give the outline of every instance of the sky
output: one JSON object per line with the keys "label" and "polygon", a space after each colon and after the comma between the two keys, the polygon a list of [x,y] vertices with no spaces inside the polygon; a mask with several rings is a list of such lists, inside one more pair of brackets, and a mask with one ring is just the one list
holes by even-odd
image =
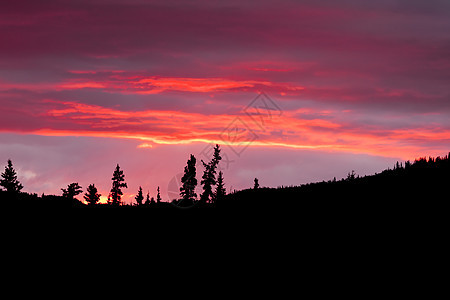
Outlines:
{"label": "sky", "polygon": [[3,2],[0,14],[0,163],[11,159],[27,192],[57,194],[71,182],[79,182],[83,188],[94,182],[105,199],[111,187],[111,177],[117,163],[122,167],[129,188],[125,190],[125,201],[130,202],[140,186],[154,198],[159,185],[164,202],[175,198],[179,190],[179,180],[190,154],[197,156],[197,179],[204,172],[200,160],[209,160],[215,143],[221,145],[223,158],[219,166],[223,172],[227,191],[251,187],[256,176],[262,186],[277,187],[345,177],[352,170],[361,175],[371,174],[393,166],[396,161],[413,160],[418,157],[446,155],[450,148],[450,2],[445,0],[406,0],[278,1],[266,0],[192,1],[170,0],[159,1],[127,0],[30,1]]}

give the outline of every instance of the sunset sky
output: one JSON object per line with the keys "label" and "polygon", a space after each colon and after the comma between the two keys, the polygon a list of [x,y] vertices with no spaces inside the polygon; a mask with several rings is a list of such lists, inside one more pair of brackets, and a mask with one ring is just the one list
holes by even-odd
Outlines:
{"label": "sunset sky", "polygon": [[[276,1],[220,0],[200,1],[163,0],[159,1],[134,0],[21,1],[2,2],[0,13],[0,169],[11,159],[27,192],[61,194],[60,189],[72,182],[79,182],[83,189],[95,182],[103,196],[108,195],[115,166],[118,162],[124,171],[129,188],[124,191],[126,201],[131,201],[140,185],[154,197],[160,185],[163,201],[176,197],[180,175],[191,153],[199,159],[209,160],[214,143],[222,145],[224,159],[220,164],[227,190],[251,187],[256,176],[262,186],[294,185],[343,177],[352,170],[361,175],[371,174],[393,166],[396,161],[410,160],[422,156],[446,155],[450,149],[450,0],[334,0]],[[203,169],[198,161],[196,178],[201,179]]]}

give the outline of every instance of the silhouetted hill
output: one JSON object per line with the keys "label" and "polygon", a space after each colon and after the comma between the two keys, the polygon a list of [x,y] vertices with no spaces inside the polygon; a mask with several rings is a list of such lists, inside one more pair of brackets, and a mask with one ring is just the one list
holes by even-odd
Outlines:
{"label": "silhouetted hill", "polygon": [[351,173],[344,179],[337,181],[320,182],[290,187],[249,189],[240,191],[227,195],[224,200],[218,203],[218,207],[301,207],[325,203],[331,207],[335,204],[341,209],[347,204],[354,206],[361,205],[367,207],[378,204],[383,203],[385,207],[399,207],[408,202],[435,200],[446,200],[450,198],[449,192],[450,176],[450,161],[448,156],[441,158],[422,158],[412,163],[408,162],[404,164],[397,163],[394,169],[389,169],[378,174],[361,177]]}

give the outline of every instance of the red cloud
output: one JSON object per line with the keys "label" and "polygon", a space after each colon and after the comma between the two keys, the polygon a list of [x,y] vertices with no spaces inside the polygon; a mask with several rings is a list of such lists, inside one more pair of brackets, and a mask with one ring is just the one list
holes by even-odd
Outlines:
{"label": "red cloud", "polygon": [[132,84],[141,89],[151,89],[141,93],[147,93],[160,92],[166,90],[172,90],[192,92],[208,92],[247,88],[255,87],[255,85],[270,85],[270,82],[246,81],[235,81],[218,78],[146,78],[138,80],[137,82],[129,82]]}
{"label": "red cloud", "polygon": [[196,92],[204,93],[245,90],[255,90],[266,89],[275,90],[281,92],[294,92],[303,90],[304,87],[288,83],[276,83],[265,80],[233,80],[225,78],[198,78],[146,76],[137,75],[131,76],[110,75],[106,74],[106,77],[98,78],[88,78],[92,75],[98,74],[90,70],[90,72],[80,72],[72,73],[80,76],[87,75],[86,81],[81,77],[66,82],[62,84],[57,85],[57,89],[67,90],[89,88],[102,89],[127,93],[146,94],[155,94],[167,91]]}
{"label": "red cloud", "polygon": [[[442,141],[450,139],[450,129],[422,128],[388,129],[381,126],[360,127],[356,124],[337,119],[340,112],[331,110],[319,111],[312,109],[304,109],[292,111],[285,111],[282,116],[272,117],[265,116],[264,128],[259,127],[251,116],[239,113],[235,114],[216,114],[212,116],[207,116],[203,114],[177,111],[148,110],[142,111],[125,111],[93,105],[70,102],[59,102],[60,108],[47,111],[47,117],[65,122],[74,129],[65,129],[51,128],[35,130],[34,134],[56,136],[85,136],[135,139],[144,141],[141,148],[147,148],[154,144],[183,144],[196,142],[215,143],[225,144],[232,147],[247,143],[253,147],[283,147],[303,149],[322,149],[360,153],[368,153],[385,156],[408,158],[413,157],[423,149],[423,143],[433,143],[438,144]],[[237,130],[248,132],[237,139],[226,139],[226,131],[237,117],[240,121]],[[315,118],[302,119],[299,113],[317,114]],[[435,152],[445,151],[444,147]]]}

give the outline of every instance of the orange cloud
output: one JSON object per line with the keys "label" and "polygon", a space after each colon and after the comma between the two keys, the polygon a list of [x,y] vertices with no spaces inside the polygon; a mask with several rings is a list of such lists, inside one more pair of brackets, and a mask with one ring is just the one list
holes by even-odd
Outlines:
{"label": "orange cloud", "polygon": [[81,82],[77,83],[68,83],[60,85],[59,84],[59,88],[66,89],[73,89],[92,88],[97,88],[101,89],[102,88],[106,88],[106,85],[98,82]]}
{"label": "orange cloud", "polygon": [[[133,139],[144,141],[137,147],[144,149],[160,144],[217,143],[234,147],[246,145],[253,147],[283,147],[303,149],[323,149],[331,151],[343,151],[357,153],[365,153],[407,159],[417,157],[425,148],[420,144],[438,143],[443,140],[450,140],[450,131],[425,128],[414,128],[412,134],[410,129],[385,130],[381,128],[363,129],[330,119],[321,119],[320,115],[327,116],[333,115],[331,111],[317,111],[318,118],[303,119],[297,116],[300,110],[283,112],[282,116],[266,116],[263,129],[249,115],[239,114],[206,116],[202,114],[189,112],[149,110],[143,111],[124,111],[92,105],[69,102],[59,102],[64,108],[48,110],[47,116],[61,120],[66,120],[75,128],[71,130],[42,129],[32,132],[41,135],[72,136],[86,136]],[[437,154],[445,149],[435,149]],[[238,117],[239,123],[233,123]]]}
{"label": "orange cloud", "polygon": [[137,148],[153,148],[153,145],[148,143],[145,143],[138,145]]}
{"label": "orange cloud", "polygon": [[146,78],[133,82],[129,82],[139,88],[149,89],[147,88],[152,88],[150,92],[154,89],[159,92],[165,90],[171,90],[195,92],[208,92],[241,88],[248,88],[253,87],[258,84],[266,85],[270,85],[270,82],[262,81],[235,81],[218,78]]}
{"label": "orange cloud", "polygon": [[304,87],[289,83],[276,83],[264,80],[234,80],[223,78],[207,78],[165,77],[158,77],[154,76],[150,77],[136,76],[121,76],[116,74],[107,76],[100,80],[91,78],[88,80],[83,80],[83,76],[88,77],[97,74],[95,71],[70,71],[70,74],[79,75],[80,78],[70,80],[61,84],[56,85],[56,89],[75,89],[92,88],[112,90],[126,93],[149,94],[155,94],[167,91],[198,92],[203,93],[236,90],[246,90],[251,89],[258,90],[263,87],[273,89],[282,92],[302,91]]}

